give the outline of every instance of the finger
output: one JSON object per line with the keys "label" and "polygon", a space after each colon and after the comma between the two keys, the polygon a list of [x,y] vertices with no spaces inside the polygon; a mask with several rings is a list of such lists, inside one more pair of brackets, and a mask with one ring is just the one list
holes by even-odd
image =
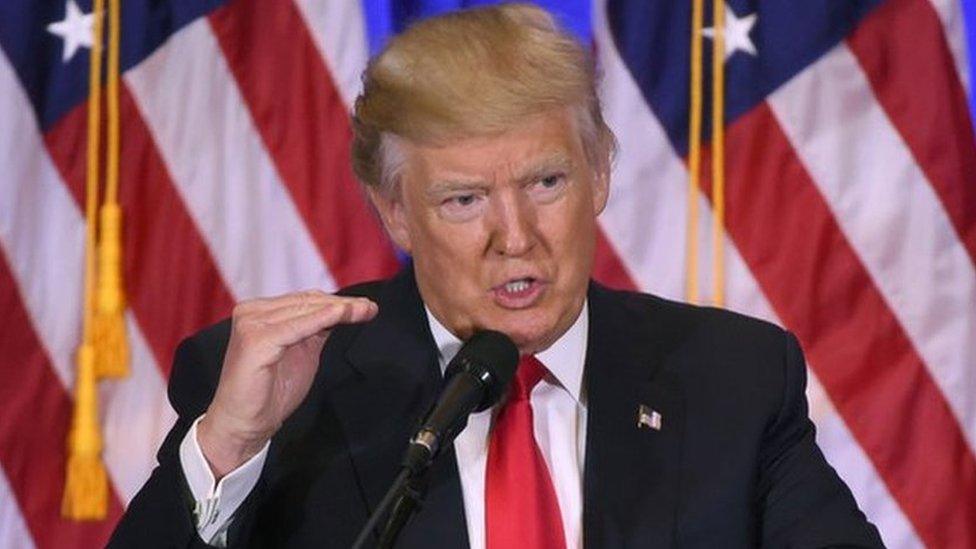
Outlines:
{"label": "finger", "polygon": [[272,324],[277,323],[315,311],[325,307],[340,306],[346,303],[359,303],[359,306],[367,306],[372,302],[366,298],[355,297],[335,296],[330,295],[323,299],[318,299],[314,298],[284,306],[264,312],[254,317],[256,321]]}
{"label": "finger", "polygon": [[276,344],[280,346],[290,346],[315,334],[332,329],[335,325],[363,322],[371,319],[378,313],[378,306],[369,300],[345,301],[339,304],[325,306],[313,311],[281,321],[268,327],[268,337]]}
{"label": "finger", "polygon": [[280,296],[257,298],[240,302],[235,306],[234,315],[239,316],[259,314],[284,308],[303,304],[307,307],[324,302],[333,296],[321,290],[311,289],[279,295]]}

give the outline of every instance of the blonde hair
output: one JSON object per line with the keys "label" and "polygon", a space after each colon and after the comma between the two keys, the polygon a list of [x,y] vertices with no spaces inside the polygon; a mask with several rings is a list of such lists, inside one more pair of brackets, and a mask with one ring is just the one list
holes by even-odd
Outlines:
{"label": "blonde hair", "polygon": [[605,169],[614,148],[614,139],[601,114],[592,59],[578,41],[559,27],[551,15],[542,9],[528,4],[507,4],[455,12],[419,22],[391,40],[381,54],[371,60],[363,76],[364,90],[356,100],[353,121],[352,165],[361,183],[388,193],[395,187],[401,159],[396,145],[398,138],[425,144],[441,144],[457,138],[491,135],[515,128],[524,118],[562,107],[572,108],[588,161],[593,169]]}

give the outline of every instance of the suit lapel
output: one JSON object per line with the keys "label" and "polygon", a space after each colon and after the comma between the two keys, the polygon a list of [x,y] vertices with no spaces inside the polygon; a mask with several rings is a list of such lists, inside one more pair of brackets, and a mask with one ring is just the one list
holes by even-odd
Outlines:
{"label": "suit lapel", "polygon": [[[344,371],[337,371],[326,387],[345,435],[356,474],[368,509],[374,509],[396,475],[409,438],[435,398],[442,381],[436,350],[411,269],[406,269],[381,290],[377,298],[381,308],[377,318],[352,337],[348,346],[339,344],[337,348],[348,348],[343,366],[349,367]],[[421,509],[403,531],[398,547],[444,546],[456,547],[467,542],[460,482],[452,449],[439,458],[431,470],[427,496]]]}
{"label": "suit lapel", "polygon": [[[674,544],[674,526],[678,495],[679,467],[684,414],[680,387],[675,376],[664,367],[666,351],[661,345],[663,328],[646,316],[647,307],[628,308],[607,290],[593,284],[589,296],[591,318],[586,365],[586,380],[588,415],[584,479],[584,539],[586,547],[666,547]],[[660,430],[650,425],[639,426],[639,412],[642,404],[648,414],[660,414]]]}

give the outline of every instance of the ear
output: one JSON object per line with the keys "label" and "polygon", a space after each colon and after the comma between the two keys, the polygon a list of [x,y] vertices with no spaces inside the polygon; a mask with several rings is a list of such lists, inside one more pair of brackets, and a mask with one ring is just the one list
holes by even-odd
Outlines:
{"label": "ear", "polygon": [[412,253],[412,245],[401,193],[401,188],[387,194],[373,187],[368,187],[369,198],[378,212],[388,233],[397,246],[409,254]]}

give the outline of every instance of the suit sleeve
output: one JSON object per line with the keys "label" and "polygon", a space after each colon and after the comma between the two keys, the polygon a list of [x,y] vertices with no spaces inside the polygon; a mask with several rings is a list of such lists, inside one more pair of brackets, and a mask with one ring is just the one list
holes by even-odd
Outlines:
{"label": "suit sleeve", "polygon": [[762,447],[759,487],[762,510],[762,535],[763,547],[819,548],[824,547],[883,547],[877,530],[859,509],[849,489],[827,462],[815,441],[815,429],[809,418],[805,394],[806,366],[799,344],[793,334],[785,333],[785,346],[783,396],[778,412],[766,429]]}
{"label": "suit sleeve", "polygon": [[177,421],[166,437],[157,455],[158,464],[146,483],[133,499],[115,530],[108,546],[113,548],[134,547],[160,547],[203,548],[210,547],[198,536],[193,517],[194,500],[183,473],[179,455],[181,442],[195,419],[205,411],[213,396],[219,376],[223,350],[206,352],[197,337],[183,340],[176,352],[168,390],[169,401],[178,415]]}

